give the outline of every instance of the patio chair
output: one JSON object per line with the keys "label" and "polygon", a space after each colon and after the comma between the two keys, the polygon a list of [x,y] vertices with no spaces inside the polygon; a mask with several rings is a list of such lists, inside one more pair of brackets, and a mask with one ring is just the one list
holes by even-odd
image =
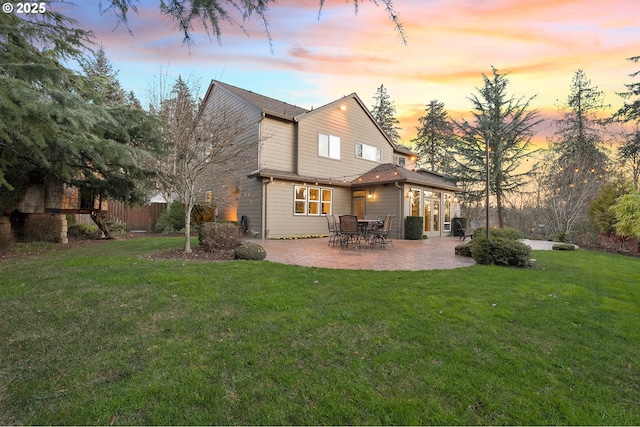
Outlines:
{"label": "patio chair", "polygon": [[393,246],[393,243],[389,235],[395,216],[387,215],[384,220],[381,226],[375,227],[372,231],[370,239],[369,244],[372,249],[376,244],[388,249],[389,245]]}
{"label": "patio chair", "polygon": [[334,248],[336,243],[340,242],[340,227],[334,215],[327,214],[326,217],[327,217],[329,237],[329,245],[334,246]]}
{"label": "patio chair", "polygon": [[480,227],[480,222],[476,220],[472,220],[470,224],[467,228],[463,229],[463,233],[460,237],[460,239],[464,241],[467,237],[471,237],[469,238],[473,239],[476,229]]}
{"label": "patio chair", "polygon": [[357,216],[353,215],[343,215],[339,217],[340,223],[340,241],[342,249],[348,246],[352,241],[354,244],[356,249],[358,249],[360,245],[360,237],[361,235],[359,226]]}

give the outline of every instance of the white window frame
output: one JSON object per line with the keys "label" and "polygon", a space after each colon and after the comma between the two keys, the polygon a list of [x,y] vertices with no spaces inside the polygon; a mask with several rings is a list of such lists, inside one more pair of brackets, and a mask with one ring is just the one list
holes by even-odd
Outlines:
{"label": "white window frame", "polygon": [[355,149],[355,157],[379,163],[382,163],[383,155],[382,149],[374,146],[358,142],[356,142]]}
{"label": "white window frame", "polygon": [[399,155],[394,155],[394,164],[400,167],[406,168],[406,157]]}
{"label": "white window frame", "polygon": [[328,134],[318,133],[318,156],[338,160],[340,160],[340,150],[341,144],[340,137]]}
{"label": "white window frame", "polygon": [[[294,216],[319,216],[328,214],[332,215],[333,195],[333,189],[324,187],[320,187],[301,185],[295,185],[294,188],[293,200],[294,204],[293,209]],[[298,192],[304,188],[304,198],[298,198]],[[302,203],[303,208],[302,212],[298,212],[296,205]],[[312,192],[317,194],[317,198],[312,198]],[[328,206],[328,213],[324,213],[324,208]],[[328,194],[328,198],[324,197]],[[315,205],[315,209],[311,208]]]}

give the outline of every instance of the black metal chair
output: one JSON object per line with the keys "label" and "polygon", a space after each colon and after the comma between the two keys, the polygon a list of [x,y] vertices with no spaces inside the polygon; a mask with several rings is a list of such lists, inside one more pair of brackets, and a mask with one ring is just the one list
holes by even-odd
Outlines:
{"label": "black metal chair", "polygon": [[369,242],[370,247],[372,248],[376,245],[388,249],[389,245],[393,246],[393,243],[389,235],[392,227],[395,216],[387,215],[384,220],[382,226],[376,227],[372,230],[371,235]]}
{"label": "black metal chair", "polygon": [[343,215],[339,217],[340,221],[340,237],[341,247],[344,248],[348,247],[350,243],[354,244],[357,250],[360,246],[360,238],[361,234],[357,216],[353,215]]}
{"label": "black metal chair", "polygon": [[340,242],[341,233],[340,232],[340,227],[334,215],[330,215],[326,215],[328,224],[329,240],[329,245],[335,246],[335,244]]}

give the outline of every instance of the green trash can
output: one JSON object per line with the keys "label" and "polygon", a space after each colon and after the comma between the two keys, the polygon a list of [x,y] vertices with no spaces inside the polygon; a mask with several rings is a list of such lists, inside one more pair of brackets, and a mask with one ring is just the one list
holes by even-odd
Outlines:
{"label": "green trash can", "polygon": [[410,240],[422,240],[423,221],[423,217],[419,216],[407,216],[405,222],[405,239]]}

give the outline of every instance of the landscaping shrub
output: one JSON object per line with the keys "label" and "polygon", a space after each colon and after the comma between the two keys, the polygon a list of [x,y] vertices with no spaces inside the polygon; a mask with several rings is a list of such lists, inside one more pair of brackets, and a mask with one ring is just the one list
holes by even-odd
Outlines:
{"label": "landscaping shrub", "polygon": [[[81,224],[74,222],[68,225],[68,236],[78,238],[95,238],[100,236],[99,229],[96,225]],[[75,216],[73,216],[74,220],[75,222]]]}
{"label": "landscaping shrub", "polygon": [[200,226],[205,223],[214,221],[215,217],[216,205],[206,206],[197,204],[193,206],[191,216],[191,220],[194,226]]}
{"label": "landscaping shrub", "polygon": [[52,215],[42,214],[29,214],[25,222],[24,240],[30,242],[48,242],[55,243],[60,239],[60,234],[55,232],[59,225],[57,220]]}
{"label": "landscaping shrub", "polygon": [[[524,234],[519,230],[514,228],[506,227],[504,228],[489,228],[489,234],[490,238],[502,238],[511,240],[515,240],[524,239]],[[479,227],[474,234],[474,238],[481,237],[486,237],[485,227]]]}
{"label": "landscaping shrub", "polygon": [[209,251],[235,249],[240,243],[240,231],[238,225],[231,223],[205,223],[200,228],[198,233],[200,246]]}
{"label": "landscaping shrub", "polygon": [[470,240],[468,243],[456,246],[454,250],[456,255],[461,256],[468,257],[472,257],[472,250],[473,240]]}
{"label": "landscaping shrub", "polygon": [[235,248],[235,259],[248,260],[264,260],[266,257],[266,252],[263,247],[257,244],[253,243],[245,243]]}
{"label": "landscaping shrub", "polygon": [[155,231],[165,234],[175,233],[179,232],[185,228],[185,212],[182,203],[175,201],[161,214],[155,226]]}
{"label": "landscaping shrub", "polygon": [[117,221],[118,222],[110,222],[108,225],[110,231],[112,236],[116,236],[115,237],[123,235],[126,233],[126,223]]}
{"label": "landscaping shrub", "polygon": [[407,216],[405,222],[405,239],[410,240],[419,240],[422,238],[423,222],[423,217],[417,216]]}
{"label": "landscaping shrub", "polygon": [[553,250],[568,251],[573,251],[577,248],[574,245],[566,243],[554,243],[552,247]]}
{"label": "landscaping shrub", "polygon": [[523,268],[530,265],[530,260],[531,248],[523,243],[518,241],[500,237],[491,238],[488,240],[484,237],[477,237],[473,239],[472,248],[472,255],[474,259],[478,264],[489,265],[497,265],[519,267]]}

